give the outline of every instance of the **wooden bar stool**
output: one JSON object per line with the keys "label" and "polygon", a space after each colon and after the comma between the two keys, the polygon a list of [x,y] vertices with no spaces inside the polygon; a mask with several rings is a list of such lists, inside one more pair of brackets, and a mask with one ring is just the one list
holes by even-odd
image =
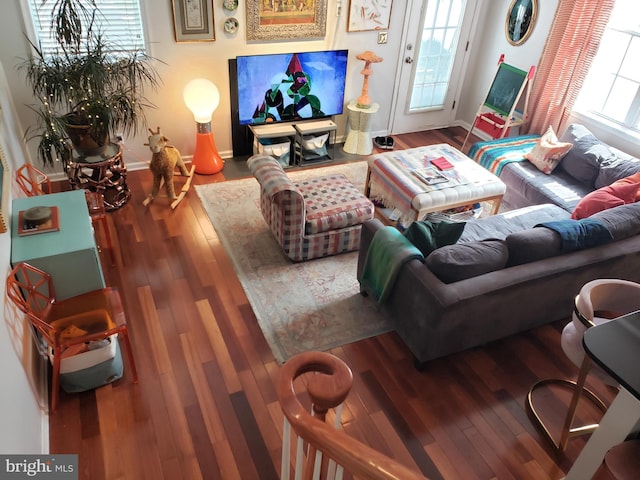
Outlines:
{"label": "wooden bar stool", "polygon": [[[586,283],[576,297],[572,319],[563,329],[561,337],[561,346],[564,353],[580,370],[576,381],[564,379],[546,379],[538,381],[530,390],[527,397],[526,408],[531,417],[532,422],[560,453],[564,452],[568,442],[573,437],[591,433],[598,427],[598,423],[573,426],[579,402],[583,399],[590,402],[604,413],[608,408],[601,399],[585,386],[587,375],[591,375],[608,385],[617,387],[617,382],[601,368],[593,364],[585,353],[582,339],[586,330],[598,324],[613,321],[623,315],[640,309],[640,284],[622,279],[597,279]],[[549,427],[543,420],[534,400],[534,393],[541,389],[546,389],[551,385],[556,385],[567,389],[572,392],[571,401],[558,440],[551,433]]]}

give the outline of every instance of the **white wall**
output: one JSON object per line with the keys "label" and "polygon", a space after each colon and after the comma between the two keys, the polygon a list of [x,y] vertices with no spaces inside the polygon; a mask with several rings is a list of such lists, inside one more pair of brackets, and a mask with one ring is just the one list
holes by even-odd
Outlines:
{"label": "white wall", "polygon": [[[33,345],[28,327],[23,315],[5,301],[0,316],[0,380],[3,390],[0,400],[0,452],[4,454],[17,453],[31,453],[36,454],[48,452],[48,417],[44,409],[44,401],[40,400],[43,389],[41,362],[33,350]],[[15,122],[15,112],[8,92],[5,73],[0,64],[0,139],[10,170],[3,173],[12,179],[15,168],[24,162],[24,153],[20,140],[21,134]],[[0,271],[2,275],[0,283],[0,295],[5,299],[5,284],[4,280],[10,271],[11,229],[0,235]],[[11,181],[12,192],[4,192],[12,198],[17,195],[15,182]]]}

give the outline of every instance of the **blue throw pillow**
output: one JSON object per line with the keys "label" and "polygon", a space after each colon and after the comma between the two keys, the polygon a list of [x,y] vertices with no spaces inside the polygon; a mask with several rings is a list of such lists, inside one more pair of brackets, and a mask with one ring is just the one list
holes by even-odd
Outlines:
{"label": "blue throw pillow", "polygon": [[542,223],[535,226],[540,226],[552,229],[560,235],[561,239],[561,251],[567,252],[585,249],[601,245],[613,240],[613,235],[601,222],[588,218],[578,220],[564,220]]}

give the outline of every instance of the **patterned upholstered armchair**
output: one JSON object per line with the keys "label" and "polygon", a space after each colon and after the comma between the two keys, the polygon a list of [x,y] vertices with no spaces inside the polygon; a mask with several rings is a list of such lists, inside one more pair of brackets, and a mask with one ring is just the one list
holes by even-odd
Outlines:
{"label": "patterned upholstered armchair", "polygon": [[361,225],[365,220],[373,218],[374,207],[370,200],[365,196],[342,174],[313,178],[296,183],[292,182],[276,159],[266,155],[255,155],[248,160],[249,168],[261,186],[261,209],[263,216],[284,252],[292,261],[300,261],[342,253],[358,249],[360,240]]}

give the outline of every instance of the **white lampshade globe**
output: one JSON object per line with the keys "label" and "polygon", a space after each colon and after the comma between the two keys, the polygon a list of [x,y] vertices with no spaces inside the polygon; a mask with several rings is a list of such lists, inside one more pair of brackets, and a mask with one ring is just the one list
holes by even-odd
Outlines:
{"label": "white lampshade globe", "polygon": [[215,85],[210,81],[206,79],[193,79],[185,87],[183,93],[183,98],[186,105],[192,112],[197,123],[207,123],[211,121],[212,115],[215,110],[218,106],[220,101],[220,96],[219,91]]}

